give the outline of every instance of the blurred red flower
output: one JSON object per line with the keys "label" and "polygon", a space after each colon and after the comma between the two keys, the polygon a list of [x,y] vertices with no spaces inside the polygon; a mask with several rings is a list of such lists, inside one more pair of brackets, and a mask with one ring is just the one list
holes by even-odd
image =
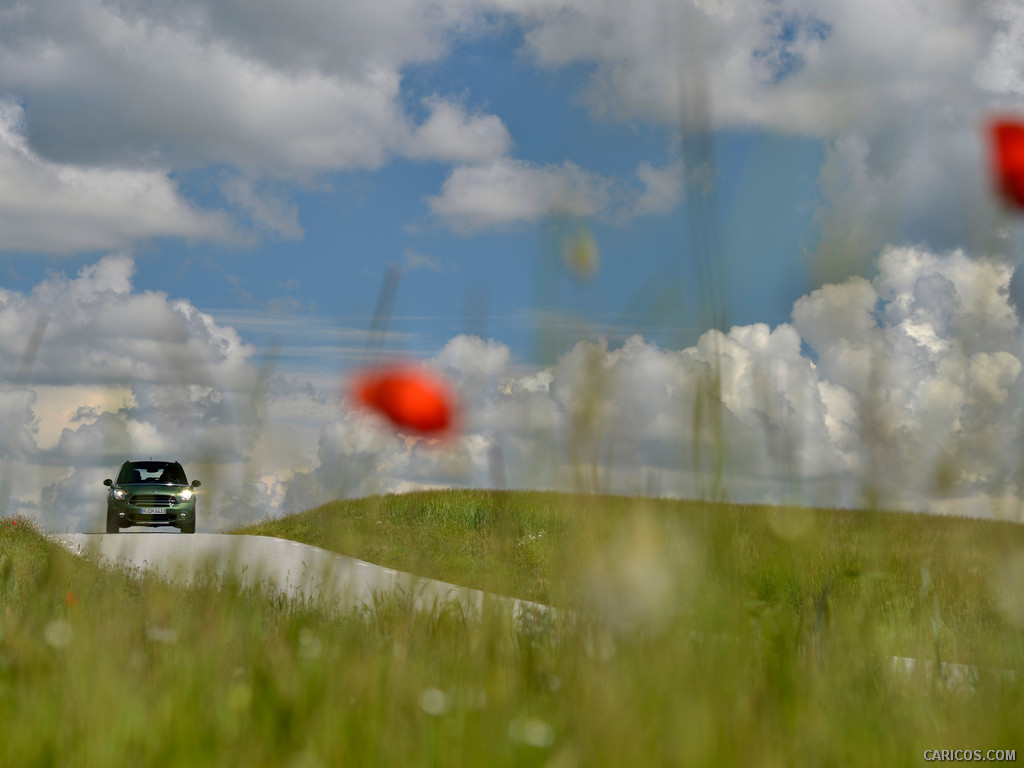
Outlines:
{"label": "blurred red flower", "polygon": [[76,595],[72,592],[68,591],[65,597],[65,605],[70,606],[77,606],[78,602]]}
{"label": "blurred red flower", "polygon": [[991,122],[990,129],[992,143],[993,179],[997,191],[1008,204],[1024,210],[1024,122],[1013,119],[998,119]]}
{"label": "blurred red flower", "polygon": [[449,430],[454,424],[456,413],[456,401],[451,389],[441,377],[418,367],[407,364],[391,364],[358,374],[353,380],[352,397],[357,405],[369,408],[384,416],[396,427],[426,434],[441,434]]}

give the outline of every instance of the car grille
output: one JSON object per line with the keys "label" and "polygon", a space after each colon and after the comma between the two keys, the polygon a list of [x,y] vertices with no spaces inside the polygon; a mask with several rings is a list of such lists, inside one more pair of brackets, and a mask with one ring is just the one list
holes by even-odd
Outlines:
{"label": "car grille", "polygon": [[176,501],[175,497],[171,495],[155,494],[140,494],[129,497],[129,504],[141,507],[149,507],[166,508],[174,505]]}

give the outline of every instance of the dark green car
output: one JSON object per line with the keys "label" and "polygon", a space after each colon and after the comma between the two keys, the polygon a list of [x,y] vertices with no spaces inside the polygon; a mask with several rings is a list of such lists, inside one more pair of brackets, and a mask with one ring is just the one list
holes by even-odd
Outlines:
{"label": "dark green car", "polygon": [[106,533],[118,533],[121,527],[140,526],[173,526],[188,534],[195,533],[196,507],[196,491],[201,484],[197,479],[189,484],[180,462],[150,461],[127,461],[121,466],[115,482],[110,479],[104,480],[104,485],[108,486]]}

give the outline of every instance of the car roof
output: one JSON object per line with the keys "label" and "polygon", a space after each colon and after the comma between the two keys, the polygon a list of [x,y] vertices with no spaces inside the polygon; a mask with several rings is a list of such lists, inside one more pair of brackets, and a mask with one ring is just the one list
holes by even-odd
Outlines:
{"label": "car roof", "polygon": [[169,466],[180,466],[179,462],[144,460],[137,461],[126,461],[124,464],[135,468],[139,468],[149,470],[153,470],[163,468]]}

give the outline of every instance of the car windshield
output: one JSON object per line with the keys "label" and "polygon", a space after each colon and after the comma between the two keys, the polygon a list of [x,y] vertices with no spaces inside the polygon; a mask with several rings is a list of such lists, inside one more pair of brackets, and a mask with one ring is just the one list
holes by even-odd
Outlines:
{"label": "car windshield", "polygon": [[187,484],[185,474],[180,464],[156,461],[142,461],[140,462],[128,462],[123,465],[117,480],[118,484],[152,483],[163,484]]}

